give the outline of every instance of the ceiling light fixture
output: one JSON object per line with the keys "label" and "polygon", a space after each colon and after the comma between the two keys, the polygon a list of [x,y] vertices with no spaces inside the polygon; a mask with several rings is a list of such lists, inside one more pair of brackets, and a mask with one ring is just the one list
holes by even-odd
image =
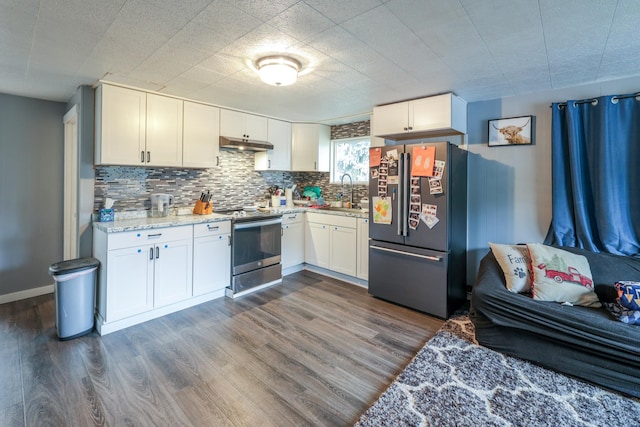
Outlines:
{"label": "ceiling light fixture", "polygon": [[259,75],[262,81],[270,85],[279,86],[287,86],[295,83],[301,66],[299,62],[292,58],[284,56],[270,56],[259,59],[256,63]]}

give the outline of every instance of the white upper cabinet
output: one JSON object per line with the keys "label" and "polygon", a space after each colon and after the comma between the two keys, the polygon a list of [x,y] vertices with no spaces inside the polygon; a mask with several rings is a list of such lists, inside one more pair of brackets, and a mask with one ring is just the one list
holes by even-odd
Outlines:
{"label": "white upper cabinet", "polygon": [[294,123],[292,126],[292,160],[291,171],[319,171],[328,172],[330,169],[330,127],[326,125],[302,123]]}
{"label": "white upper cabinet", "polygon": [[186,101],[184,101],[183,136],[183,166],[197,168],[210,168],[218,165],[220,126],[220,109],[212,106]]}
{"label": "white upper cabinet", "polygon": [[268,134],[267,141],[274,145],[274,149],[261,152],[256,152],[255,157],[255,170],[270,170],[287,171],[291,170],[291,153],[292,127],[291,123],[279,120],[272,119],[268,119]]}
{"label": "white upper cabinet", "polygon": [[233,137],[243,139],[266,141],[268,137],[268,126],[266,117],[259,116],[225,109],[220,109],[220,136]]}
{"label": "white upper cabinet", "polygon": [[148,166],[182,166],[183,132],[183,101],[179,99],[162,96],[149,93],[147,99],[146,162]]}
{"label": "white upper cabinet", "polygon": [[466,102],[461,98],[450,93],[442,95],[424,98],[376,107],[373,112],[374,118],[372,122],[372,136],[379,137],[386,137],[392,139],[398,139],[409,138],[418,134],[441,134],[449,132],[466,134]]}
{"label": "white upper cabinet", "polygon": [[95,160],[96,164],[130,165],[137,166],[182,166],[183,101],[182,100],[120,87],[103,84],[96,89],[96,147]]}
{"label": "white upper cabinet", "polygon": [[95,164],[134,165],[144,165],[146,160],[146,93],[139,91],[108,85],[100,85],[96,91],[95,107],[96,111],[95,134],[96,147],[95,154]]}

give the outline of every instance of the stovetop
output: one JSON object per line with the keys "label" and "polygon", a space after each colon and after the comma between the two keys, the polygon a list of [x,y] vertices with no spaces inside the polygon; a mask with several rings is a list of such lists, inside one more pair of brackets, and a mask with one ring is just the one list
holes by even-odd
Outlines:
{"label": "stovetop", "polygon": [[249,211],[245,210],[241,206],[240,208],[217,210],[213,212],[215,213],[233,216],[232,221],[235,222],[242,222],[257,221],[266,219],[277,218],[281,218],[283,214],[270,211],[265,211],[253,210]]}

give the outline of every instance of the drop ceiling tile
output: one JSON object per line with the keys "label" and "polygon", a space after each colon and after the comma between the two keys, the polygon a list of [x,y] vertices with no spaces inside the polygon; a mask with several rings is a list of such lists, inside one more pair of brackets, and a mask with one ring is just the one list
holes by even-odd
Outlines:
{"label": "drop ceiling tile", "polygon": [[528,36],[530,32],[541,33],[542,29],[538,0],[522,0],[515,2],[511,0],[494,0],[489,8],[482,2],[464,0],[462,4],[470,19],[473,26],[484,41],[490,43],[497,40],[510,39],[517,43],[520,38]]}
{"label": "drop ceiling tile", "polygon": [[37,17],[37,12],[24,11],[20,9],[15,9],[4,5],[0,5],[0,44],[8,47],[25,48],[29,49],[35,32]]}
{"label": "drop ceiling tile", "polygon": [[[174,0],[144,0],[145,2],[157,7],[168,11],[172,13],[175,13],[190,20],[199,13],[213,1],[211,0],[192,0],[177,2]],[[175,7],[177,3],[180,7]]]}
{"label": "drop ceiling tile", "polygon": [[170,42],[184,45],[187,49],[191,48],[207,52],[210,54],[216,53],[233,41],[234,39],[228,35],[217,31],[201,23],[194,22],[190,22],[178,31],[170,40]]}
{"label": "drop ceiling tile", "polygon": [[172,37],[182,28],[186,25],[189,20],[177,13],[160,8],[153,5],[142,0],[128,0],[120,11],[114,23],[121,23],[130,26],[135,27],[137,31],[144,33],[149,38],[153,37],[158,39],[167,40]]}
{"label": "drop ceiling tile", "polygon": [[335,25],[335,24],[323,15],[303,2],[298,2],[275,17],[268,21],[269,24],[296,39],[304,42],[309,40],[318,34]]}
{"label": "drop ceiling tile", "polygon": [[216,83],[225,78],[226,76],[207,69],[196,66],[188,69],[182,74],[178,77],[196,82],[205,84],[208,86]]}
{"label": "drop ceiling tile", "polygon": [[328,0],[305,0],[304,2],[334,22],[339,23],[343,22],[368,11],[376,7],[380,6],[383,2],[379,0],[360,0],[338,1],[339,2]]}
{"label": "drop ceiling tile", "polygon": [[54,21],[61,25],[80,30],[89,33],[100,34],[104,34],[112,23],[116,18],[127,0],[120,0],[108,1],[100,0],[47,0],[41,2],[39,17],[45,19]]}
{"label": "drop ceiling tile", "polygon": [[236,39],[251,31],[261,25],[263,22],[231,4],[221,0],[214,0],[191,21],[206,26],[226,35],[232,39]]}
{"label": "drop ceiling tile", "polygon": [[290,36],[280,31],[269,24],[263,24],[234,41],[224,48],[219,51],[220,54],[246,60],[254,64],[257,59],[266,56],[285,53],[291,53],[289,47],[299,42]]}
{"label": "drop ceiling tile", "polygon": [[367,45],[340,26],[333,26],[315,36],[312,40],[307,42],[308,45],[321,52],[332,57],[336,57],[341,53],[347,51],[356,51],[367,48]]}
{"label": "drop ceiling tile", "polygon": [[298,0],[271,0],[267,1],[261,0],[227,0],[235,6],[264,22],[266,22],[298,2]]}
{"label": "drop ceiling tile", "polygon": [[161,90],[162,93],[170,94],[176,96],[187,97],[195,92],[204,88],[210,84],[206,83],[197,81],[186,78],[182,75],[181,75],[166,82],[166,87]]}
{"label": "drop ceiling tile", "polygon": [[209,58],[201,62],[198,67],[226,76],[232,75],[239,71],[243,70],[247,66],[242,58],[225,55],[219,53],[213,55]]}
{"label": "drop ceiling tile", "polygon": [[145,80],[142,80],[127,76],[117,73],[109,73],[103,77],[103,80],[124,85],[130,86],[144,90],[153,91],[161,91],[164,87],[164,85]]}

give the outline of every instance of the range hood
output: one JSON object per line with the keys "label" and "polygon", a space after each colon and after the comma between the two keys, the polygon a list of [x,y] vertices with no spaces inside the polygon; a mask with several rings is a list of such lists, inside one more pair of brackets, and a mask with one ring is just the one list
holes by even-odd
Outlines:
{"label": "range hood", "polygon": [[220,148],[231,149],[243,150],[250,151],[262,151],[271,150],[275,147],[270,142],[246,139],[234,137],[220,136],[219,139],[219,144]]}

